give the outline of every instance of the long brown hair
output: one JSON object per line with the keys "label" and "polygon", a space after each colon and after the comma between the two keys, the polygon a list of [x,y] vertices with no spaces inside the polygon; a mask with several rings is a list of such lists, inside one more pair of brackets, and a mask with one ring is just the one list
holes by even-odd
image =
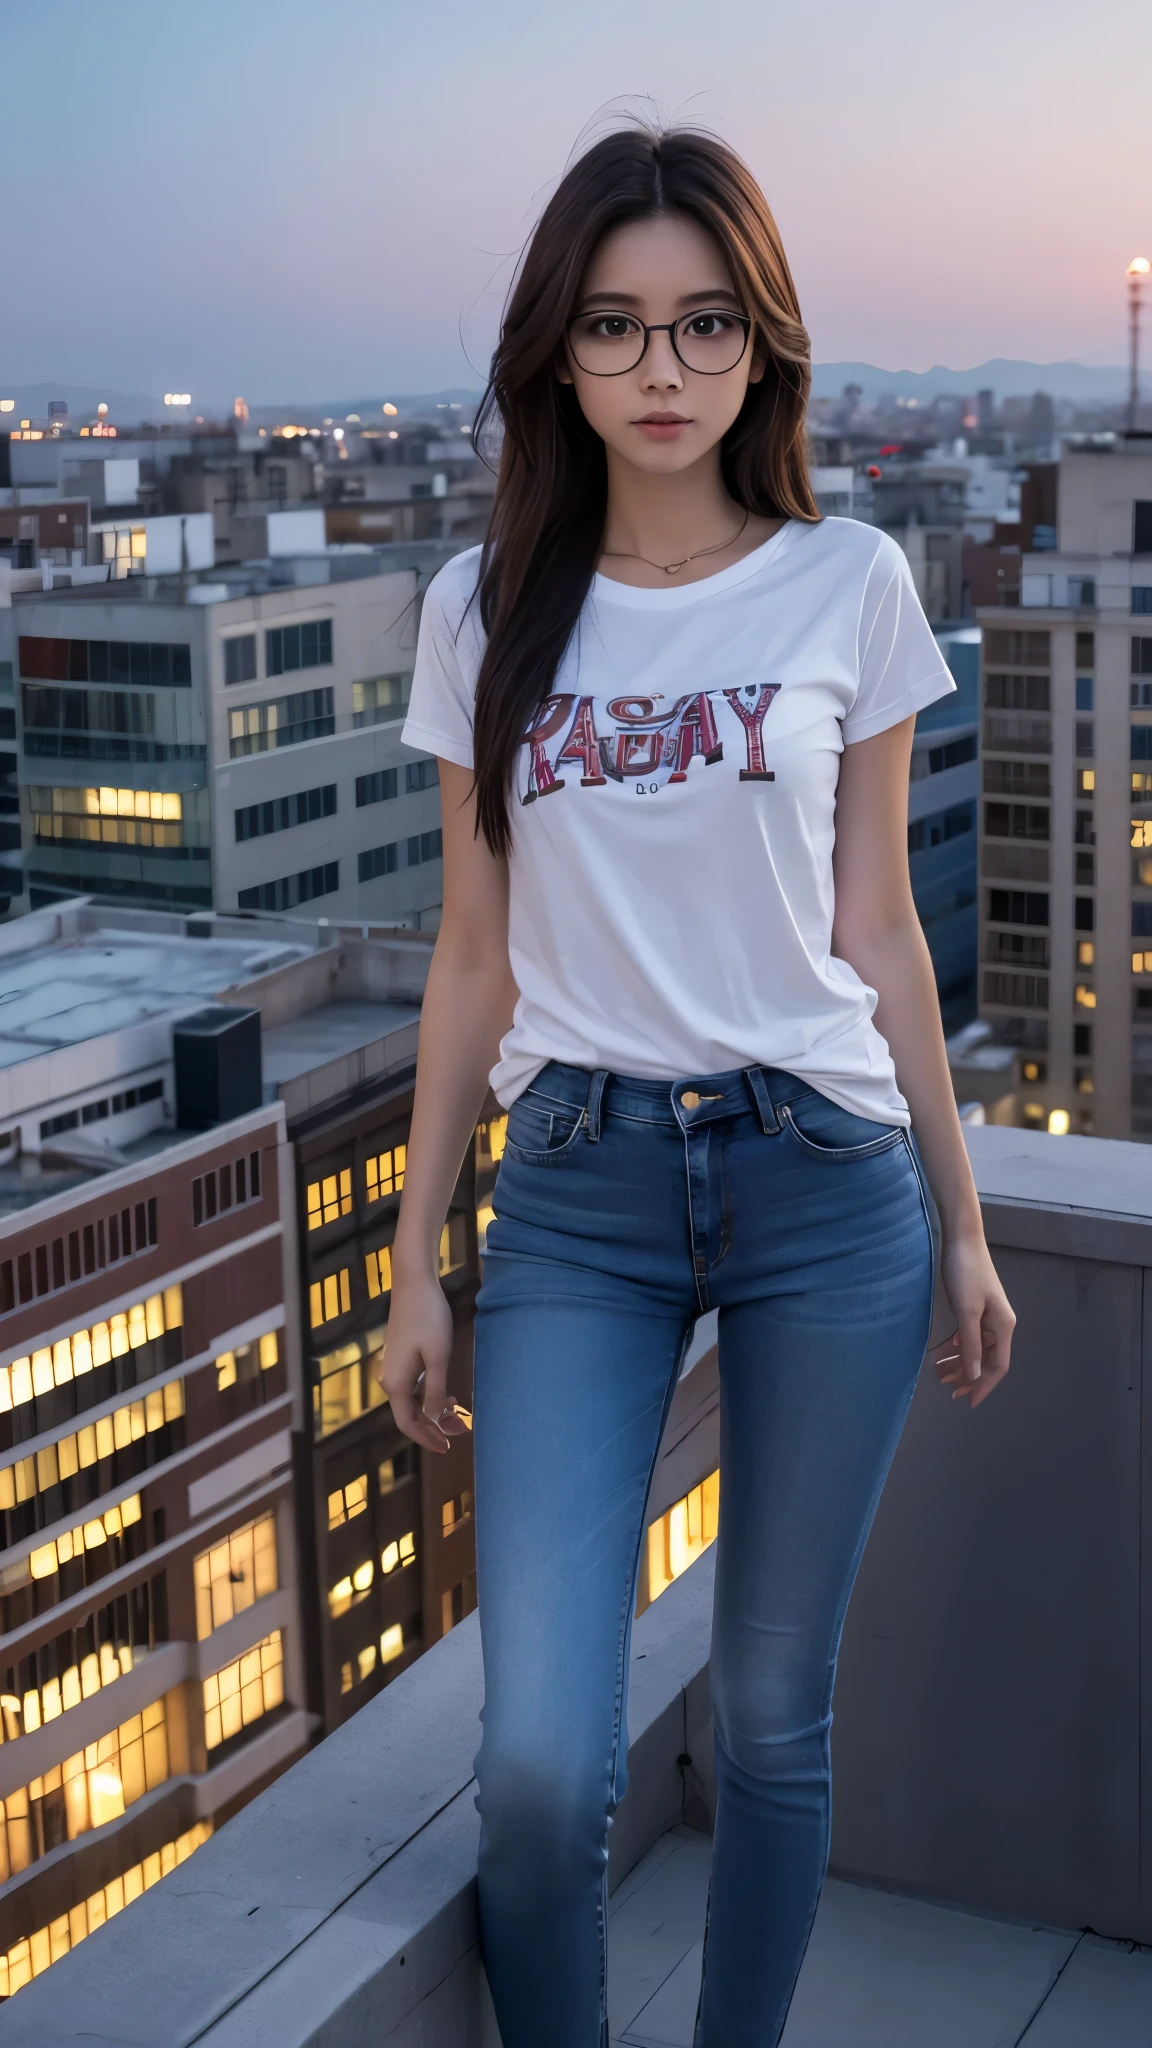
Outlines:
{"label": "long brown hair", "polygon": [[573,388],[555,375],[564,357],[566,330],[587,265],[605,233],[627,222],[673,212],[694,219],[718,240],[754,328],[754,342],[767,359],[763,380],[750,384],[741,412],[721,444],[721,477],[734,502],[756,515],[814,521],[819,517],[808,475],[803,431],[810,380],[810,347],[779,233],[763,194],[743,161],[718,139],[690,130],[651,131],[637,126],[597,141],[565,174],[534,230],[510,296],[476,426],[477,441],[495,424],[504,434],[492,518],[481,561],[478,597],[487,642],[478,677],[474,718],[477,825],[495,854],[510,848],[508,800],[516,755],[532,713],[549,693],[587,595],[601,548],[606,509],[606,463],[603,443],[585,420]]}

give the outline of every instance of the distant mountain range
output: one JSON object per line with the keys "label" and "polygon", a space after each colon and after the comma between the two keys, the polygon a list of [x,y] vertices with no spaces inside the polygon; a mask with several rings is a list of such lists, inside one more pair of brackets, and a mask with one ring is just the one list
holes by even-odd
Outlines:
{"label": "distant mountain range", "polygon": [[[1044,390],[1052,396],[1086,403],[1119,401],[1127,389],[1127,370],[1118,366],[1091,366],[1071,360],[1049,363],[995,357],[969,369],[956,370],[940,365],[925,371],[888,370],[869,363],[849,361],[816,364],[813,373],[813,396],[838,397],[848,383],[858,383],[867,402],[885,395],[930,399],[938,393],[972,394],[988,387],[1000,398]],[[0,397],[14,399],[13,413],[0,416],[0,429],[23,417],[44,419],[50,400],[64,400],[74,421],[94,417],[98,403],[108,403],[111,420],[124,427],[165,416],[161,396],[119,392],[104,386],[83,386],[62,382],[30,384],[0,381]],[[273,405],[250,400],[253,420],[270,422],[295,416],[308,424],[327,416],[339,420],[358,413],[363,421],[380,417],[386,399],[396,405],[401,418],[455,404],[474,405],[480,395],[477,388],[453,387],[429,393],[407,394],[394,392],[339,400],[295,400]],[[205,416],[213,417],[213,408],[204,404]],[[231,408],[216,408],[216,418]]]}
{"label": "distant mountain range", "polygon": [[963,371],[937,365],[924,372],[886,370],[864,362],[821,363],[813,367],[813,396],[838,397],[848,383],[860,384],[865,400],[872,401],[885,394],[927,400],[939,393],[973,395],[980,389],[990,388],[998,398],[1029,394],[1040,389],[1051,396],[1085,403],[1116,401],[1126,393],[1128,372],[1123,368],[1090,366],[1071,360],[1042,364],[1019,359],[995,358]]}

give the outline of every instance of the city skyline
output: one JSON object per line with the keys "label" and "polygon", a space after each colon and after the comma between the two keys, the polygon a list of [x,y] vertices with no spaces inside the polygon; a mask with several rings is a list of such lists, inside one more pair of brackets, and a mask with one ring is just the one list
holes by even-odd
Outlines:
{"label": "city skyline", "polygon": [[1152,238],[1147,204],[1152,148],[1137,105],[1142,53],[1152,57],[1152,24],[1122,0],[1107,0],[1093,20],[1093,65],[1084,67],[1081,23],[1070,7],[1021,0],[1007,18],[987,0],[923,17],[904,0],[876,0],[866,31],[844,0],[822,0],[799,19],[740,0],[710,10],[705,38],[698,9],[671,0],[660,21],[589,0],[578,21],[541,20],[523,0],[499,0],[480,23],[455,0],[435,0],[415,18],[392,17],[363,0],[342,0],[317,20],[298,0],[225,12],[219,1],[109,20],[51,0],[5,29],[8,74],[31,88],[13,96],[0,152],[8,186],[51,233],[21,233],[0,309],[0,379],[105,382],[119,391],[190,388],[211,408],[234,396],[479,385],[517,250],[571,151],[643,94],[666,113],[713,128],[745,154],[777,211],[818,360],[858,359],[918,369],[997,356],[1121,364],[1124,352],[1123,271]]}

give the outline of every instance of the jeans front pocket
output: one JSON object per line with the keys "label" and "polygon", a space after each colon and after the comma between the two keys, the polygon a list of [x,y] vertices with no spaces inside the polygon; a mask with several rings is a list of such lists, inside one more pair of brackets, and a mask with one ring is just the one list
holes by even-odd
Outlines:
{"label": "jeans front pocket", "polygon": [[778,1112],[781,1122],[806,1153],[831,1161],[848,1162],[870,1158],[900,1146],[903,1141],[903,1127],[879,1123],[844,1109],[814,1089],[793,1100],[779,1105]]}
{"label": "jeans front pocket", "polygon": [[529,1090],[511,1105],[505,1144],[505,1156],[521,1165],[556,1164],[571,1152],[586,1123],[586,1110],[535,1095]]}

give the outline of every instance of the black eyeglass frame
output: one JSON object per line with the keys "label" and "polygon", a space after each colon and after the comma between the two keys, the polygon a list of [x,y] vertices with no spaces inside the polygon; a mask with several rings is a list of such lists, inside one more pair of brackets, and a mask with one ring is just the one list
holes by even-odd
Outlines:
{"label": "black eyeglass frame", "polygon": [[[611,377],[626,374],[639,367],[645,356],[651,335],[657,332],[667,332],[673,352],[682,366],[692,374],[711,376],[728,374],[739,365],[747,351],[753,323],[751,317],[734,312],[729,307],[703,307],[692,313],[683,315],[676,322],[647,324],[636,321],[643,334],[642,347],[635,360],[617,371],[597,371],[587,369],[576,354],[571,337],[571,331],[578,321],[596,317],[619,317],[631,320],[636,317],[622,309],[607,308],[574,316],[566,323],[565,334],[573,359],[584,374],[603,377]],[[734,361],[723,370],[702,370],[687,361],[677,345],[675,330],[685,320],[695,319],[708,312],[720,314],[742,327],[744,336],[742,348]]]}

